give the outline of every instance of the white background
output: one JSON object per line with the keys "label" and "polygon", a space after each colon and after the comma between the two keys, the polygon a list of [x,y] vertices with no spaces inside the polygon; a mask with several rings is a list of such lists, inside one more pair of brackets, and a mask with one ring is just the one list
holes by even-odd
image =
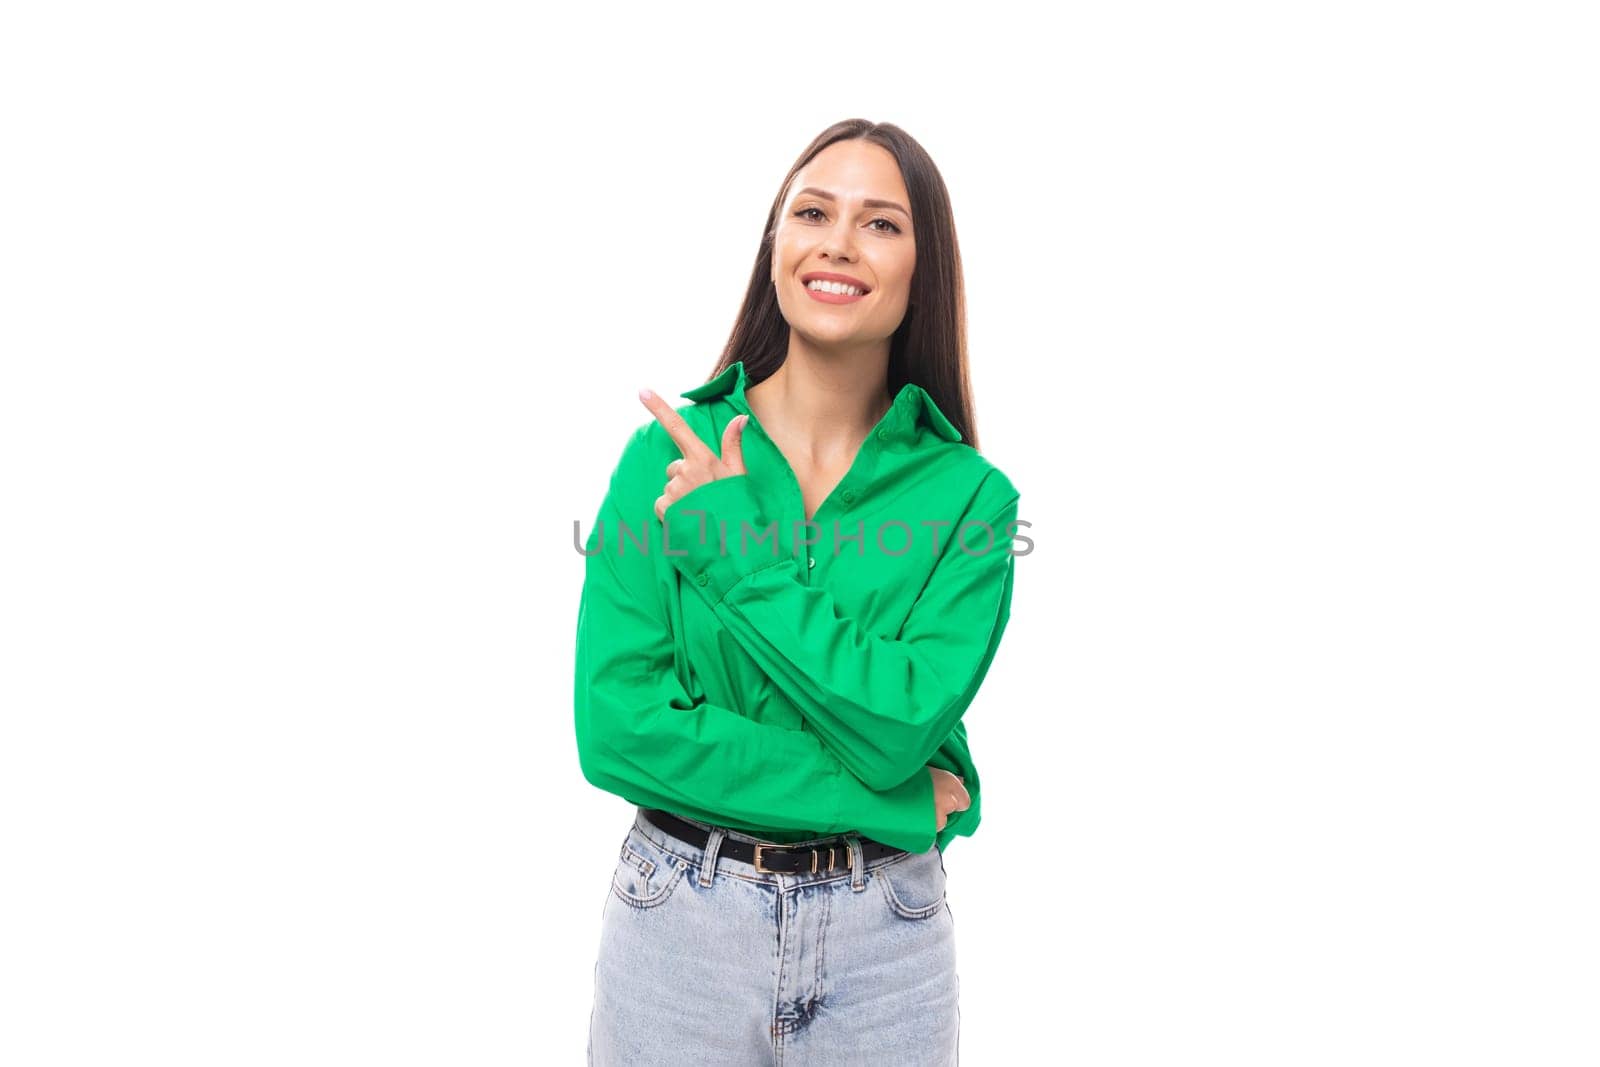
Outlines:
{"label": "white background", "polygon": [[951,189],[965,267],[983,451],[1018,484],[1037,550],[1019,560],[1012,628],[967,722],[986,785],[983,826],[946,856],[962,978],[962,1059],[973,1065],[1594,1064],[1600,1057],[1596,760],[1597,562],[1597,38],[1576,4],[864,5],[537,9],[531,5],[321,3],[9,6],[0,27],[0,638],[0,1059],[9,1064],[577,1064],[583,1061],[600,912],[631,806],[583,781],[572,731],[572,652],[581,569],[571,523],[589,526],[646,384],[672,397],[704,381],[727,337],[777,183],[812,136],[845,116],[897,123],[929,149]]}

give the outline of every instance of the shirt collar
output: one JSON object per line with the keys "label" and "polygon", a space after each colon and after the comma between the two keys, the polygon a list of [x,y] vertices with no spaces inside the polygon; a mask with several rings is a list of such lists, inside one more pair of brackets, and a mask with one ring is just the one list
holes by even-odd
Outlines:
{"label": "shirt collar", "polygon": [[[882,426],[894,439],[908,441],[914,439],[917,423],[924,424],[945,440],[956,442],[963,440],[961,433],[941,411],[927,392],[914,383],[906,383],[901,388],[882,421]],[[739,413],[751,414],[745,395],[746,381],[744,361],[734,362],[710,380],[678,395],[696,402],[709,402],[724,396]]]}

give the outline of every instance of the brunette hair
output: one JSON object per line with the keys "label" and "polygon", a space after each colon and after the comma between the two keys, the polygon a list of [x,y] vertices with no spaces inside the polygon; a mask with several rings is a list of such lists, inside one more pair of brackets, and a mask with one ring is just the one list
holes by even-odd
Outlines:
{"label": "brunette hair", "polygon": [[965,301],[960,252],[947,188],[937,168],[922,146],[897,125],[852,118],[835,124],[818,135],[791,166],[769,211],[746,293],[722,355],[707,380],[715,377],[737,361],[744,361],[749,386],[773,374],[786,360],[790,326],[782,315],[771,280],[772,258],[779,212],[797,172],[827,146],[845,139],[861,139],[881,146],[895,157],[910,199],[916,258],[906,315],[891,338],[886,385],[893,396],[908,382],[924,389],[972,448],[978,449],[967,357]]}

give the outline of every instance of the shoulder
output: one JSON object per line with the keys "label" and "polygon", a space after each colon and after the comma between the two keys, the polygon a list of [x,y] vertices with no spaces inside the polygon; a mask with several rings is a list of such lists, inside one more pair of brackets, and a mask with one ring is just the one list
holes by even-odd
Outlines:
{"label": "shoulder", "polygon": [[985,490],[992,496],[1015,498],[1021,494],[1015,483],[1001,467],[988,457],[969,448],[977,474]]}
{"label": "shoulder", "polygon": [[940,449],[940,464],[946,472],[947,484],[964,497],[966,512],[976,517],[1001,514],[1009,509],[1014,511],[1021,494],[1018,487],[1005,471],[993,460],[964,443],[949,443]]}

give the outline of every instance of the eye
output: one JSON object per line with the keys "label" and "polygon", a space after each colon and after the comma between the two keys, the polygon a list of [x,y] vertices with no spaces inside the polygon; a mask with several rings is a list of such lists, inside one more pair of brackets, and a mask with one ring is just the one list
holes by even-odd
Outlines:
{"label": "eye", "polygon": [[[897,234],[903,233],[902,228],[886,217],[879,217],[872,220],[869,224],[884,223],[889,230],[877,229],[879,233],[891,232]],[[813,211],[819,216],[824,213],[814,205],[797,210],[793,213],[794,217],[806,218],[810,221],[815,221],[808,218]]]}

